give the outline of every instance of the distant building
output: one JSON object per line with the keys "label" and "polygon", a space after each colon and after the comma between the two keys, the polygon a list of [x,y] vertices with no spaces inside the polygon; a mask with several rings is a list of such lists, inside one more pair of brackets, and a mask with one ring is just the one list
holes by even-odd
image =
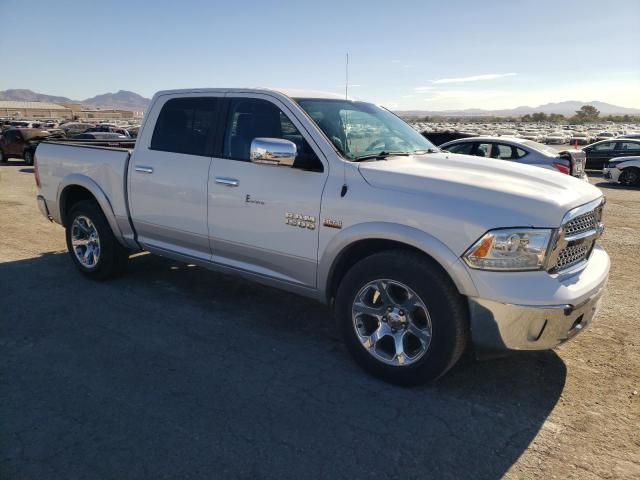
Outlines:
{"label": "distant building", "polygon": [[73,113],[73,118],[80,120],[90,120],[98,119],[102,120],[109,119],[132,119],[136,116],[134,112],[128,110],[116,109],[89,108],[79,103],[62,103],[63,106],[70,109]]}
{"label": "distant building", "polygon": [[60,118],[69,119],[73,118],[72,110],[62,105],[53,103],[43,102],[13,101],[4,101],[0,100],[0,117],[19,118],[27,119],[36,118]]}
{"label": "distant building", "polygon": [[79,103],[64,103],[60,104],[45,102],[11,101],[4,101],[0,100],[0,118],[31,119],[57,119],[80,120],[111,120],[132,119],[142,117],[142,112],[135,112],[127,110],[106,108],[104,109],[87,107]]}

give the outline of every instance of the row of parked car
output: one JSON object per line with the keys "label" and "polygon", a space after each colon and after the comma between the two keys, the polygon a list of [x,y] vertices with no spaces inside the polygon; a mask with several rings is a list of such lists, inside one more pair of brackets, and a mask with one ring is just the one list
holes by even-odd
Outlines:
{"label": "row of parked car", "polygon": [[[640,182],[640,166],[637,162],[640,158],[640,134],[615,135],[605,136],[603,140],[590,144],[581,149],[570,149],[560,151],[529,138],[510,136],[470,136],[466,133],[458,132],[426,132],[422,134],[441,149],[453,153],[505,160],[546,168],[587,180],[586,170],[603,170],[605,178],[611,181],[632,185]],[[0,138],[0,162],[5,162],[10,158],[23,159],[28,166],[33,164],[35,151],[38,144],[44,139],[69,138],[80,141],[95,140],[121,141],[132,140],[137,136],[139,126],[126,127],[110,123],[92,124],[70,122],[43,129],[49,122],[41,122],[38,128],[34,122],[15,122],[4,129]]]}
{"label": "row of parked car", "polygon": [[52,122],[12,121],[3,123],[0,133],[0,163],[5,162],[11,158],[23,159],[27,165],[33,165],[35,151],[39,143],[44,140],[67,139],[78,141],[90,141],[94,140],[109,141],[134,141],[140,126],[123,126],[111,123],[92,124],[77,122],[70,122],[62,124]]}
{"label": "row of parked car", "polygon": [[640,124],[597,124],[587,127],[580,125],[559,125],[547,123],[488,123],[484,124],[474,123],[462,123],[440,122],[431,123],[419,122],[412,122],[413,127],[422,133],[446,132],[462,134],[469,136],[502,136],[513,137],[551,145],[588,145],[594,142],[622,137],[627,138],[640,139]]}

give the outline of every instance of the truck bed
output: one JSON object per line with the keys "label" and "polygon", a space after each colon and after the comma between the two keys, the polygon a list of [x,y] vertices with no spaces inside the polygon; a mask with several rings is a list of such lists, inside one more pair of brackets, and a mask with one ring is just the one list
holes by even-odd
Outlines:
{"label": "truck bed", "polygon": [[41,183],[41,194],[44,198],[50,213],[54,221],[61,223],[61,209],[65,205],[58,205],[59,198],[66,198],[61,194],[67,186],[71,184],[103,193],[103,198],[97,198],[103,209],[111,209],[118,223],[128,224],[128,209],[126,196],[127,188],[127,169],[132,150],[124,145],[134,146],[135,141],[80,141],[44,141],[37,146],[35,157],[39,176]]}

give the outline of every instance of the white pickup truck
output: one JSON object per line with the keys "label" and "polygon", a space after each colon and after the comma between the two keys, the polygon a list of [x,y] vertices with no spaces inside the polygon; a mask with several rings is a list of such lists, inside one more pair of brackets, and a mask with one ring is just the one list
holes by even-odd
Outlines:
{"label": "white pickup truck", "polygon": [[481,355],[510,351],[550,349],[575,336],[592,321],[609,275],[609,257],[596,241],[603,231],[601,220],[604,199],[599,189],[563,174],[520,164],[442,152],[392,113],[372,104],[314,92],[287,92],[258,89],[195,89],[158,92],[153,98],[133,150],[44,141],[36,151],[37,202],[42,213],[65,228],[69,255],[80,271],[91,279],[104,279],[124,271],[130,252],[141,250],[239,275],[331,304],[349,351],[363,368],[393,383],[414,384],[436,379],[453,366],[468,346]]}

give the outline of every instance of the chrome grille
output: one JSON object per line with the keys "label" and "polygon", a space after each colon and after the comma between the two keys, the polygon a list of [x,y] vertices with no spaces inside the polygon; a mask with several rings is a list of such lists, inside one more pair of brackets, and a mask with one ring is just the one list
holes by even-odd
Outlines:
{"label": "chrome grille", "polygon": [[562,270],[581,262],[587,257],[594,242],[593,241],[575,245],[568,246],[560,251],[556,264],[556,270]]}
{"label": "chrome grille", "polygon": [[596,212],[595,210],[579,216],[565,224],[563,228],[566,236],[578,234],[591,230],[596,230],[598,223]]}
{"label": "chrome grille", "polygon": [[[601,200],[594,204],[589,204],[571,211],[567,215],[570,219],[564,223],[559,231],[559,235],[553,248],[550,263],[550,272],[559,272],[581,263],[589,258],[597,239],[603,231],[603,227],[601,223],[603,204]],[[592,205],[590,210],[588,205]]]}

